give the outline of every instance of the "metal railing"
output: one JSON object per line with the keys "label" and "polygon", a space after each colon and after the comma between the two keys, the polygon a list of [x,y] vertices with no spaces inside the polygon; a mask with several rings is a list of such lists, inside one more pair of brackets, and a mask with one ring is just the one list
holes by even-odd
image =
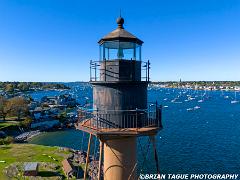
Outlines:
{"label": "metal railing", "polygon": [[[105,77],[109,76],[106,72],[106,64],[103,66],[100,65],[107,62],[108,61],[92,61],[91,59],[90,64],[90,82],[101,81],[106,81],[106,77],[104,80],[101,80],[101,72],[104,72],[105,76]],[[149,76],[150,70],[150,64],[149,59],[147,62],[141,61],[141,81],[149,82],[150,78]],[[131,77],[135,77],[133,76],[135,75],[131,74]],[[128,79],[126,80],[134,80],[132,79],[126,78]],[[134,70],[131,73],[135,73]],[[130,60],[128,61],[132,61],[134,60]]]}
{"label": "metal railing", "polygon": [[118,128],[116,129],[133,128],[154,127],[161,128],[162,126],[162,107],[156,103],[157,104],[150,104],[148,109],[144,109],[124,110],[101,110],[95,109],[97,110],[89,109],[79,109],[78,114],[79,112],[78,117],[79,117],[78,122],[81,123],[86,126],[93,129],[107,129]]}

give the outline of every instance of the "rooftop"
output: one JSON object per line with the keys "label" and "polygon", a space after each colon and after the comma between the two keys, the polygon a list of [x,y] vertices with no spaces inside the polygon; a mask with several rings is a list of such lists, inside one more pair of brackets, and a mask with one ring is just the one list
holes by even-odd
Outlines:
{"label": "rooftop", "polygon": [[108,34],[101,39],[100,39],[98,43],[101,44],[105,41],[121,40],[124,41],[130,42],[134,42],[141,45],[143,42],[143,41],[139,39],[135,36],[129,32],[125,30],[123,26],[124,20],[122,17],[119,17],[117,20],[118,28],[113,31]]}
{"label": "rooftop", "polygon": [[64,159],[62,162],[63,168],[65,173],[68,174],[72,172],[73,170],[73,168],[68,160],[69,159]]}
{"label": "rooftop", "polygon": [[38,166],[38,162],[28,162],[24,163],[24,171],[36,171]]}

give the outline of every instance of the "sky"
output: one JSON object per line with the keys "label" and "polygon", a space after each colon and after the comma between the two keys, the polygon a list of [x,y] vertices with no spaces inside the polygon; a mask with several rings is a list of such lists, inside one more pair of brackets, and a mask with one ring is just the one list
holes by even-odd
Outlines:
{"label": "sky", "polygon": [[125,29],[144,41],[142,49],[142,59],[151,61],[150,81],[178,81],[181,77],[182,81],[219,80],[240,80],[240,0],[135,0],[123,0],[119,1],[107,0],[0,0],[0,81],[54,81],[58,82],[89,81],[89,60],[98,60],[99,54],[98,40],[113,30],[117,27],[116,20],[121,9]]}

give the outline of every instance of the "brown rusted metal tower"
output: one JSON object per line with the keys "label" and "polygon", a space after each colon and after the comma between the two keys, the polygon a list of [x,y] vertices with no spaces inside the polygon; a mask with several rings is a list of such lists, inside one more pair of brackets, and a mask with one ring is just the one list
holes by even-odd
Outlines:
{"label": "brown rusted metal tower", "polygon": [[[118,180],[137,179],[137,160],[136,156],[137,154],[136,141],[138,136],[150,136],[155,150],[155,158],[157,162],[157,156],[155,142],[155,136],[162,127],[161,118],[161,107],[156,103],[147,103],[147,88],[149,81],[149,75],[150,63],[142,61],[141,52],[142,41],[124,29],[124,19],[120,16],[117,20],[118,28],[99,40],[100,53],[100,57],[99,61],[90,61],[90,82],[93,87],[93,110],[81,109],[79,112],[79,121],[76,125],[76,128],[90,134],[88,149],[88,154],[85,172],[85,179],[87,168],[92,135],[96,136],[100,141],[100,147],[99,167],[100,169],[103,156],[104,174],[104,180]],[[159,172],[158,163],[157,168]]]}

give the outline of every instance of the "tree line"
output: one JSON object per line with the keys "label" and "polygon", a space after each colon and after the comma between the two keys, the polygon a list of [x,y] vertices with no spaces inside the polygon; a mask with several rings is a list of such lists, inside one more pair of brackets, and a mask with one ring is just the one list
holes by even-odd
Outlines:
{"label": "tree line", "polygon": [[66,85],[58,83],[53,83],[35,82],[0,82],[0,89],[4,90],[6,92],[10,92],[8,93],[14,92],[14,90],[18,89],[20,91],[25,92],[23,91],[28,91],[32,89],[64,89],[70,89]]}

